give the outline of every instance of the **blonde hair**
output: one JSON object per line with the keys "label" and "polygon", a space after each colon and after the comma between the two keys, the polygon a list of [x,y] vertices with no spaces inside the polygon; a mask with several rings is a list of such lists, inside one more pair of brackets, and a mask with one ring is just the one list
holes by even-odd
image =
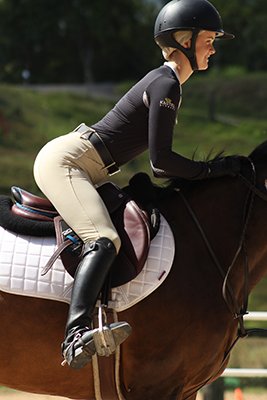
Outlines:
{"label": "blonde hair", "polygon": [[[193,32],[191,31],[186,31],[180,30],[182,31],[176,31],[173,35],[173,37],[177,43],[178,42],[181,46],[182,45],[193,37]],[[168,61],[169,60],[171,55],[174,51],[178,50],[177,48],[169,47],[163,47],[162,50],[163,57]],[[202,30],[198,33],[200,34],[206,31]]]}

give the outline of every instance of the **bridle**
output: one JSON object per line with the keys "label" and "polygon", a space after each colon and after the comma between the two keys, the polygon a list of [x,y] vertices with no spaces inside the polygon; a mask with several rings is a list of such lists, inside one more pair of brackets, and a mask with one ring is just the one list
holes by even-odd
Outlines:
{"label": "bridle", "polygon": [[[180,189],[179,193],[188,211],[195,223],[209,251],[211,256],[223,279],[222,295],[227,307],[233,318],[238,320],[239,326],[237,337],[224,357],[224,358],[218,369],[214,372],[210,378],[193,393],[188,396],[184,400],[188,399],[205,385],[212,380],[223,366],[230,354],[233,348],[239,339],[247,337],[252,331],[262,331],[267,332],[267,330],[261,328],[245,329],[243,315],[248,314],[247,310],[249,294],[249,275],[248,260],[245,240],[245,236],[252,212],[255,194],[267,202],[267,195],[265,194],[255,186],[256,178],[256,170],[254,164],[250,158],[246,157],[241,157],[249,161],[252,172],[251,181],[248,181],[240,172],[237,177],[242,180],[249,189],[246,199],[243,214],[243,227],[237,250],[229,267],[226,273],[224,271],[211,246],[200,224],[199,223],[195,214],[182,191]],[[245,272],[244,295],[243,306],[239,308],[235,295],[228,279],[236,261],[238,256],[243,249],[245,261]],[[227,295],[227,289],[228,291],[235,311],[232,311]]]}

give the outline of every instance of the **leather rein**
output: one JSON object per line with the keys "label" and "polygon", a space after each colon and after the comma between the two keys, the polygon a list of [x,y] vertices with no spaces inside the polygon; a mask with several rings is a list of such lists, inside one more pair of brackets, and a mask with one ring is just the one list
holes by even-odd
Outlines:
{"label": "leather rein", "polygon": [[[262,331],[267,332],[267,330],[261,328],[245,329],[243,315],[248,314],[247,310],[249,294],[249,276],[248,259],[245,240],[245,236],[252,212],[255,194],[267,202],[267,195],[262,192],[255,186],[256,178],[256,169],[251,159],[245,158],[250,162],[252,173],[251,182],[247,180],[244,176],[239,173],[238,178],[242,180],[249,189],[245,203],[243,215],[243,227],[237,250],[229,267],[226,273],[224,271],[209,242],[195,214],[181,190],[180,189],[179,193],[188,211],[195,223],[209,251],[211,256],[223,279],[222,295],[227,307],[233,318],[238,320],[239,327],[236,339],[226,354],[220,366],[211,377],[192,394],[184,399],[184,400],[188,399],[213,379],[223,366],[230,354],[233,348],[239,339],[247,337],[252,331]],[[232,270],[238,256],[243,249],[245,261],[245,272],[244,295],[243,306],[239,308],[235,295],[229,281],[229,275]],[[227,290],[228,290],[234,308],[233,312],[226,294]]]}

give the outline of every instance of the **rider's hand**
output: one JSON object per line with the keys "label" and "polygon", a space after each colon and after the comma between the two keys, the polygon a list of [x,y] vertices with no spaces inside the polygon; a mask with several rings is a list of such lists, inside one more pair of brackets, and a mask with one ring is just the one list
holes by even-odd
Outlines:
{"label": "rider's hand", "polygon": [[221,177],[222,176],[229,175],[233,177],[237,175],[240,172],[241,166],[240,158],[236,156],[228,156],[223,158],[209,162],[208,164],[209,170],[208,177],[211,178]]}

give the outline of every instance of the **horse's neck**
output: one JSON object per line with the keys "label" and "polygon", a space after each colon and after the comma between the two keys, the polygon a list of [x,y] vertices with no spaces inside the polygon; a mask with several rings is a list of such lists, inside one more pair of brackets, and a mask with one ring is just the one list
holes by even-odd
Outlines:
{"label": "horse's neck", "polygon": [[266,275],[267,271],[267,231],[266,227],[267,215],[267,203],[258,198],[256,198],[254,203],[253,210],[247,232],[246,237],[246,242],[248,257],[248,264],[250,272],[250,292],[260,280]]}
{"label": "horse's neck", "polygon": [[[203,185],[200,190],[185,193],[187,200],[195,214],[197,219],[205,233],[207,239],[225,273],[231,265],[234,259],[240,243],[244,226],[244,211],[248,189],[238,180],[230,178],[218,180],[212,185]],[[267,219],[267,204],[261,200],[255,198],[255,203],[253,209],[248,225],[245,237],[245,241],[248,258],[248,263],[250,279],[250,291],[262,278],[266,274],[267,258],[267,240],[263,221]],[[203,246],[205,246],[203,239],[200,234],[196,224],[192,222],[192,216],[190,215],[178,193],[167,198],[163,206],[163,212],[173,228],[174,235],[180,237],[179,232],[186,224],[191,226],[190,236],[184,239],[192,243],[192,252],[198,247],[199,241],[203,241]],[[245,261],[244,248],[242,248],[238,256],[231,269],[229,280],[239,303],[243,302],[243,296],[245,280]],[[206,270],[210,267],[206,265],[201,265],[204,274]],[[213,259],[211,261],[214,265],[214,269],[217,268]],[[259,207],[260,200],[263,204]]]}

